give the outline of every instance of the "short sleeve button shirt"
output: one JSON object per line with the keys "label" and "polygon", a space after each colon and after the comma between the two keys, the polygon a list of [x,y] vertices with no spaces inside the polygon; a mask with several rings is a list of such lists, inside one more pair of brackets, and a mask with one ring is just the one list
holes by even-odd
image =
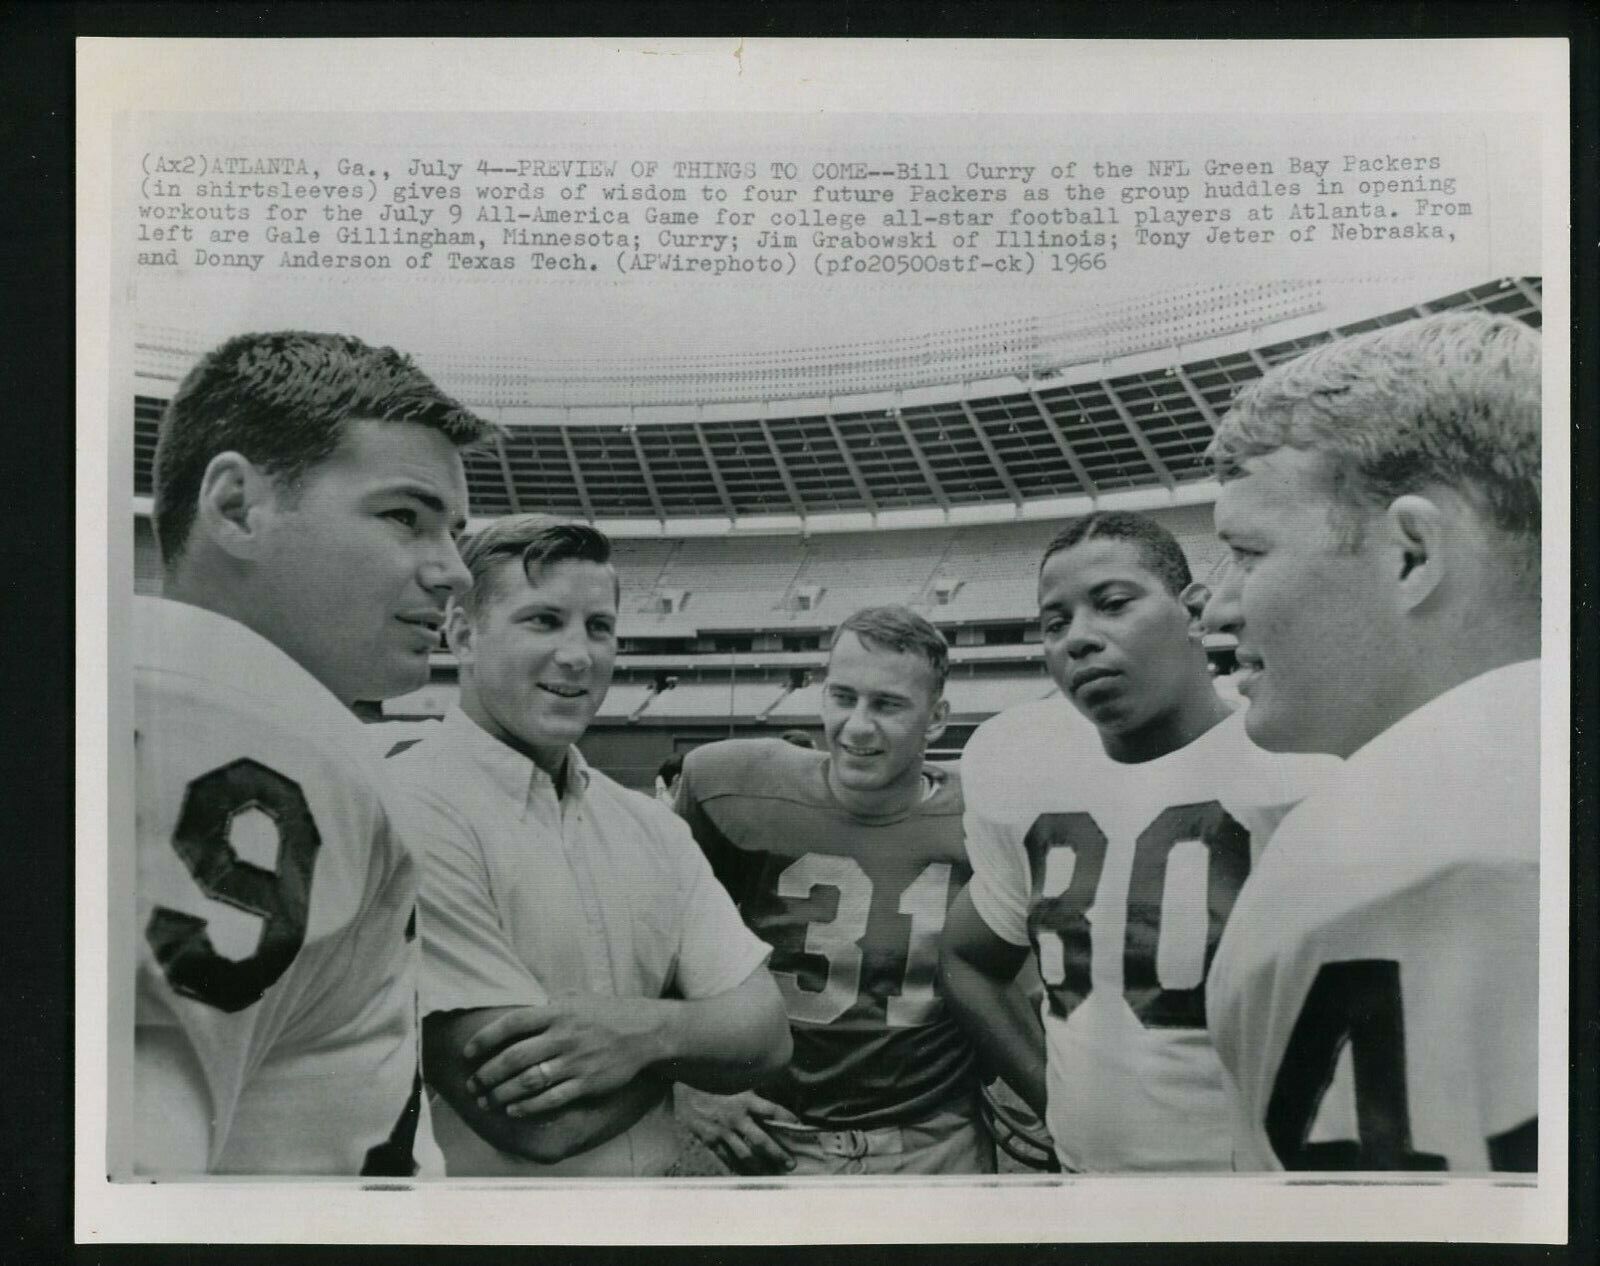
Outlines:
{"label": "short sleeve button shirt", "polygon": [[[530,1005],[570,991],[625,997],[707,997],[737,986],[766,959],[767,946],[748,931],[684,824],[666,807],[590,768],[575,748],[569,750],[564,795],[534,762],[494,737],[457,709],[429,737],[393,759],[392,769],[409,802],[404,829],[421,856],[422,1012]],[[664,1102],[621,1136],[556,1166],[539,1165],[501,1152],[482,1140],[441,1099],[435,1102],[436,1130],[451,1174],[647,1174],[663,1172],[674,1155],[670,1113]]]}

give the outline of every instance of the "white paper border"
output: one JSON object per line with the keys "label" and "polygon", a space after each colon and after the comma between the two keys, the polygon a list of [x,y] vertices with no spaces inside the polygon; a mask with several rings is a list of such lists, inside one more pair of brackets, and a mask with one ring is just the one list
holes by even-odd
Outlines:
{"label": "white paper border", "polygon": [[[78,122],[77,929],[75,1221],[78,1240],[602,1243],[1151,1240],[1365,1238],[1503,1242],[1564,1240],[1567,1204],[1567,887],[1569,646],[1568,57],[1566,40],[1256,42],[724,40],[79,40]],[[121,440],[106,433],[113,365],[107,289],[112,128],[119,111],[188,111],[659,110],[1058,113],[1364,113],[1532,112],[1541,118],[1543,187],[1546,446],[1544,735],[1544,900],[1542,912],[1541,1177],[1532,1187],[1477,1180],[1312,1184],[1258,1177],[897,1182],[738,1184],[707,1181],[560,1185],[448,1183],[415,1192],[373,1191],[342,1183],[296,1183],[115,1185],[106,1182],[107,934],[108,715],[126,727],[126,700],[115,690],[120,644],[107,600],[113,578],[125,594],[132,565],[128,534],[106,529],[129,518],[125,464],[110,464]]]}

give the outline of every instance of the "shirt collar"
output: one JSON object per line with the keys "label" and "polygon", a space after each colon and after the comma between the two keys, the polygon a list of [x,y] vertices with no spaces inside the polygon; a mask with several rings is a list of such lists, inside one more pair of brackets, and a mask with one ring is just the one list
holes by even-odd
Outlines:
{"label": "shirt collar", "polygon": [[[138,595],[134,600],[132,630],[138,662],[193,676],[231,684],[234,688],[265,699],[290,700],[294,707],[309,709],[323,725],[331,715],[354,719],[354,714],[279,646],[230,616],[175,599]],[[250,667],[243,677],[239,671],[241,661]]]}
{"label": "shirt collar", "polygon": [[831,755],[824,753],[816,765],[823,795],[829,803],[846,815],[859,821],[876,825],[891,825],[911,816],[936,797],[948,783],[947,772],[928,762],[923,763],[917,798],[908,805],[882,814],[867,814],[848,808],[834,792],[830,778]]}
{"label": "shirt collar", "polygon": [[[498,790],[508,798],[524,808],[542,789],[555,794],[553,779],[530,758],[489,733],[455,704],[444,717],[445,738],[485,773]],[[581,794],[588,789],[591,770],[580,751],[574,744],[567,748],[566,778],[568,792]]]}

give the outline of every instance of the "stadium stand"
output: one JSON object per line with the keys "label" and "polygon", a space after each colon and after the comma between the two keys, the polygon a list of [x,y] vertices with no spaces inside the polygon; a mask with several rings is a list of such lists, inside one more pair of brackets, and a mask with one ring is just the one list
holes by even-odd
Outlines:
{"label": "stadium stand", "polygon": [[[771,537],[705,538],[680,541],[648,597],[657,600],[651,609],[660,610],[659,597],[668,594],[680,602],[675,611],[697,629],[755,629],[777,622],[781,600],[800,559],[797,540]],[[634,575],[623,573],[625,591],[633,592]]]}
{"label": "stadium stand", "polygon": [[632,716],[648,702],[654,692],[652,683],[638,680],[622,680],[615,683],[602,704],[598,716],[601,721],[625,721]]}
{"label": "stadium stand", "polygon": [[886,532],[861,536],[819,536],[807,541],[803,563],[784,598],[791,615],[809,614],[830,626],[862,606],[889,601],[909,602],[924,589],[945,548],[951,533]]}

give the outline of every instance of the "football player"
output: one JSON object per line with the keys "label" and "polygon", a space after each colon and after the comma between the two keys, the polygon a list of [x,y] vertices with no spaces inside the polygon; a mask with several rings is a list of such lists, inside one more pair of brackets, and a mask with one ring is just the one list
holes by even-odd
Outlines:
{"label": "football player", "polygon": [[[1208,968],[1240,888],[1276,818],[1307,791],[1326,760],[1272,755],[1256,747],[1214,688],[1195,619],[1208,591],[1193,581],[1180,545],[1157,521],[1136,513],[1100,512],[1069,522],[1045,550],[1038,581],[1044,659],[1061,695],[1015,707],[980,726],[963,751],[967,846],[975,875],[946,923],[942,968],[950,1007],[1029,1106],[1046,1120],[1063,1168],[1075,1171],[1226,1169],[1231,1161],[1230,1120],[1221,1067],[1204,1028]],[[1031,947],[1036,951],[1046,997],[1030,1030],[1015,1022],[1016,995],[1008,991]]]}
{"label": "football player", "polygon": [[1212,975],[1210,1029],[1239,1092],[1241,1168],[1534,1170],[1537,1159],[1541,446],[1539,335],[1517,320],[1464,313],[1429,318],[1330,343],[1272,371],[1243,393],[1220,426],[1210,453],[1224,482],[1214,515],[1236,565],[1206,614],[1209,622],[1236,635],[1249,733],[1272,750],[1329,752],[1347,758],[1337,775],[1286,819],[1235,911]]}
{"label": "football player", "polygon": [[806,750],[781,739],[731,740],[699,747],[686,758],[677,805],[752,929],[773,946],[770,968],[783,993],[795,1046],[790,1066],[757,1090],[725,1098],[680,1093],[679,1112],[715,1155],[737,1173],[917,1173],[993,1171],[993,1146],[979,1121],[978,1080],[972,1044],[946,1011],[936,980],[938,939],[951,900],[970,874],[961,836],[962,796],[957,775],[925,762],[924,749],[945,728],[948,649],[939,631],[907,608],[864,608],[843,621],[833,636],[821,705],[826,751]]}
{"label": "football player", "polygon": [[464,525],[467,495],[459,447],[488,435],[489,425],[446,396],[401,354],[336,334],[279,333],[238,336],[207,355],[179,386],[162,423],[155,461],[155,525],[164,563],[166,598],[136,598],[134,622],[137,801],[137,916],[134,1169],[141,1174],[411,1174],[419,1106],[414,864],[384,808],[381,763],[351,706],[411,691],[424,683],[448,598],[468,584],[454,538]]}

